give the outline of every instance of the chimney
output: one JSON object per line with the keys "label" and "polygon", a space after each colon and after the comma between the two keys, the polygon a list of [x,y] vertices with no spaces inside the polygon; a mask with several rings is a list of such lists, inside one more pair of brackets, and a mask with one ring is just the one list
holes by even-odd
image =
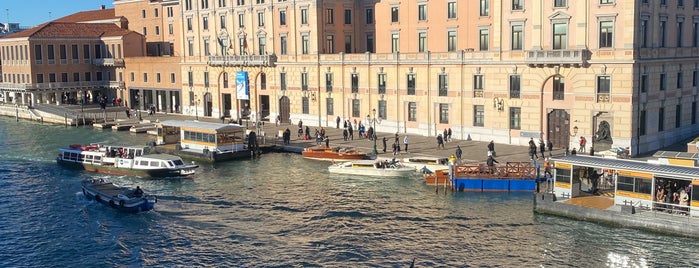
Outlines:
{"label": "chimney", "polygon": [[105,9],[105,5],[101,5],[100,8],[100,10],[104,10]]}

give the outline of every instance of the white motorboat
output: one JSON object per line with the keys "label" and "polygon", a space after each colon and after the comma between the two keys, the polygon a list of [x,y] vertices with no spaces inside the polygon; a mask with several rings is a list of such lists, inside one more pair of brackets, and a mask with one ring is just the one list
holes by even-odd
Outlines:
{"label": "white motorboat", "polygon": [[404,166],[401,162],[384,160],[385,161],[367,160],[357,160],[355,161],[341,162],[330,166],[328,170],[332,173],[354,175],[379,176],[380,177],[401,177],[408,176],[415,173],[415,167]]}

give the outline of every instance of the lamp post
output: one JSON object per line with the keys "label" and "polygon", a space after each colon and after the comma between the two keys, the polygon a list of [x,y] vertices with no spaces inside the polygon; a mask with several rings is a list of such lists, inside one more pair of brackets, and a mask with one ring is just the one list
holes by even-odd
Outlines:
{"label": "lamp post", "polygon": [[198,99],[196,99],[195,112],[195,119],[198,120],[198,106],[200,102],[200,100]]}
{"label": "lamp post", "polygon": [[376,124],[378,123],[380,124],[381,123],[380,119],[377,119],[376,114],[376,109],[372,109],[373,118],[370,118],[368,114],[367,117],[367,121],[371,124],[372,124],[373,133],[372,134],[374,136],[373,139],[374,141],[372,154],[376,155],[378,154],[377,147],[377,139],[375,134],[374,133],[376,133]]}

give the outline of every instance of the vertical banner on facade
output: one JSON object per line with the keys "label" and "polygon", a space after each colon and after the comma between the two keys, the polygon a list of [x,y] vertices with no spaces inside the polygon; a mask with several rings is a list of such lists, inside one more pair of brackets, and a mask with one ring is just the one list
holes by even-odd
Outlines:
{"label": "vertical banner on facade", "polygon": [[249,86],[248,73],[245,71],[239,71],[237,72],[236,73],[236,83],[237,99],[240,99],[249,100]]}

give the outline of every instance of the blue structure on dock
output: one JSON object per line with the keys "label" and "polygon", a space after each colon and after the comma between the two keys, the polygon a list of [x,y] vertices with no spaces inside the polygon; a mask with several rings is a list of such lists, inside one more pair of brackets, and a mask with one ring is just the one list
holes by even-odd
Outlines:
{"label": "blue structure on dock", "polygon": [[519,191],[524,191],[531,192],[536,191],[537,177],[537,171],[535,166],[528,162],[508,162],[505,166],[497,167],[491,172],[489,168],[482,164],[474,164],[456,165],[452,167],[450,178],[452,185],[454,191],[498,192]]}

